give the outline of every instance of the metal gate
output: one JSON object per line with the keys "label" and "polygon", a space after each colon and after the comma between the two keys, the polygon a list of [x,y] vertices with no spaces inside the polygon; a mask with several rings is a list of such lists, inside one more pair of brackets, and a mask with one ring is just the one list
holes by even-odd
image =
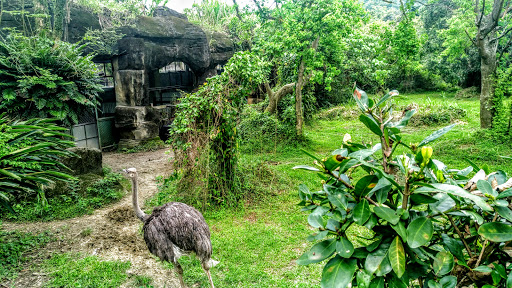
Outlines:
{"label": "metal gate", "polygon": [[75,143],[77,147],[85,147],[96,148],[101,149],[99,138],[98,130],[96,122],[89,122],[87,123],[79,124],[73,126],[71,131],[75,139]]}

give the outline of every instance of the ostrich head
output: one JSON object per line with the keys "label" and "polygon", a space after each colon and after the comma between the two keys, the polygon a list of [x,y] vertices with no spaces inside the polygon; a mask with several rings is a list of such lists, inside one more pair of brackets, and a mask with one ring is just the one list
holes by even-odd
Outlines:
{"label": "ostrich head", "polygon": [[129,178],[133,179],[137,177],[137,172],[136,168],[129,168],[127,169],[123,169],[123,172],[125,172]]}

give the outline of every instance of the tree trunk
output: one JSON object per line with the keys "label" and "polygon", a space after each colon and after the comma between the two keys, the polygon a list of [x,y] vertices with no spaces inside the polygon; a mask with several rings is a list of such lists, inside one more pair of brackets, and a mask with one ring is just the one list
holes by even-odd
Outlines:
{"label": "tree trunk", "polygon": [[496,82],[497,56],[497,41],[493,41],[497,34],[491,32],[484,36],[480,33],[477,34],[476,43],[479,52],[481,63],[481,84],[480,107],[480,124],[481,128],[492,128],[492,122],[495,112],[493,100]]}
{"label": "tree trunk", "polygon": [[303,120],[302,97],[302,88],[304,84],[304,77],[305,65],[304,60],[302,57],[301,62],[299,67],[298,76],[298,80],[295,89],[295,96],[296,124],[296,130],[297,136],[302,136]]}
{"label": "tree trunk", "polygon": [[[305,60],[303,55],[299,66],[298,79],[295,90],[296,92],[296,98],[295,96],[296,104],[295,106],[296,110],[296,130],[297,136],[302,136],[303,130],[304,117],[303,113],[302,104],[302,90],[304,83],[309,81],[311,74],[308,75],[307,79],[304,79],[305,65]],[[319,43],[319,36],[312,43],[312,48],[316,51],[318,47]]]}
{"label": "tree trunk", "polygon": [[265,110],[265,112],[267,112],[271,114],[275,113],[278,104],[284,96],[288,94],[293,92],[293,88],[295,87],[295,83],[290,83],[283,86],[276,92],[273,92],[271,88],[270,87],[269,83],[265,83],[264,85],[265,85],[266,92],[269,98],[269,104]]}

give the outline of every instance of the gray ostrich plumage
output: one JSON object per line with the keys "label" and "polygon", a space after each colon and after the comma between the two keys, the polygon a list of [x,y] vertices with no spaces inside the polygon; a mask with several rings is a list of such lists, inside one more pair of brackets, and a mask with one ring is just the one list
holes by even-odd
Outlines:
{"label": "gray ostrich plumage", "polygon": [[194,208],[183,203],[175,202],[168,203],[154,209],[153,213],[150,215],[145,214],[140,208],[138,204],[138,187],[137,172],[135,168],[124,169],[124,171],[132,181],[132,197],[133,205],[136,215],[143,223],[144,240],[150,252],[164,261],[173,263],[175,269],[178,274],[181,287],[185,288],[183,277],[183,270],[178,261],[181,256],[194,252],[201,262],[212,288],[214,287],[209,269],[216,265],[218,262],[211,259],[212,249],[210,238],[210,230],[201,213]]}

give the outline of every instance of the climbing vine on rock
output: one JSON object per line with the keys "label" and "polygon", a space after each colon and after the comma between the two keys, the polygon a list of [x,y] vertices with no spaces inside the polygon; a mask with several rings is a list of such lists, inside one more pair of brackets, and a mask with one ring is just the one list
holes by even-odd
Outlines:
{"label": "climbing vine on rock", "polygon": [[222,74],[211,78],[195,93],[186,95],[181,99],[176,116],[170,131],[170,142],[175,155],[175,167],[182,172],[183,177],[180,182],[181,190],[186,194],[196,193],[200,195],[203,206],[211,202],[218,204],[234,205],[241,197],[239,182],[236,176],[237,170],[238,136],[236,127],[239,121],[239,115],[248,95],[262,83],[269,73],[267,64],[258,57],[249,52],[240,52],[235,54],[225,66]]}

